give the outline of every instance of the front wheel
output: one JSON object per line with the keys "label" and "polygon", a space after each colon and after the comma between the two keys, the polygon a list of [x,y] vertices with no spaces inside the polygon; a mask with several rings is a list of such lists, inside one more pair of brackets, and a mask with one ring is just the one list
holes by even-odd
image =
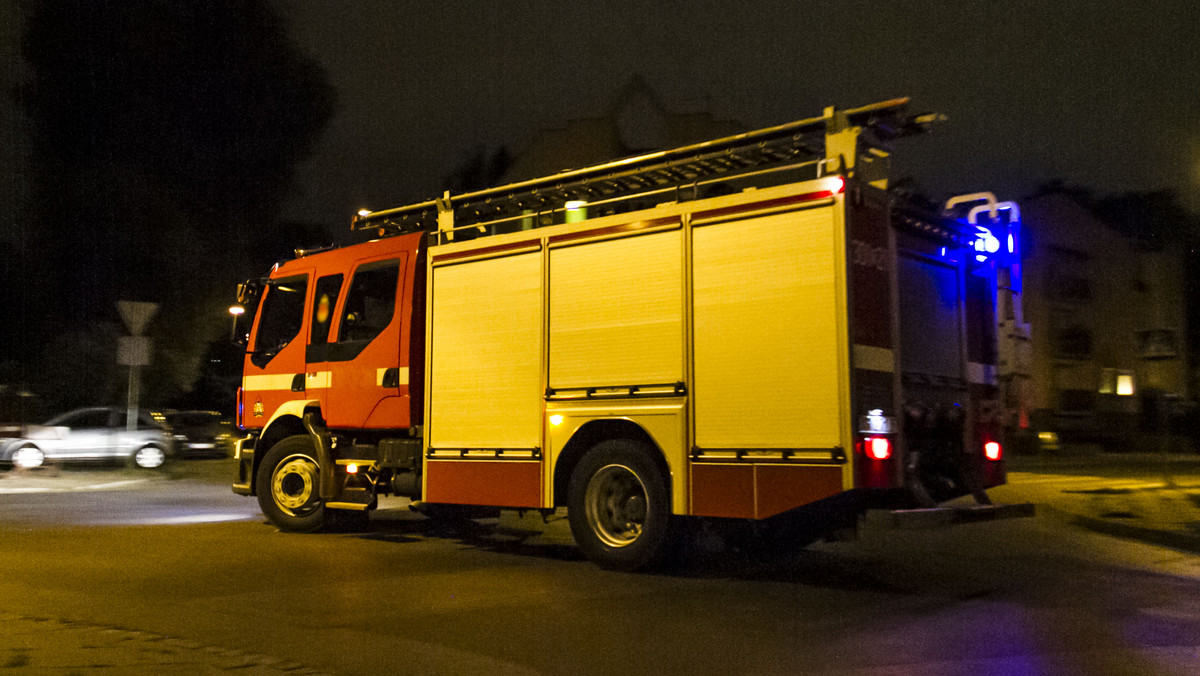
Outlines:
{"label": "front wheel", "polygon": [[39,467],[43,465],[45,461],[45,455],[40,449],[32,445],[28,445],[16,450],[12,456],[12,465],[18,469],[31,469]]}
{"label": "front wheel", "polygon": [[644,444],[627,440],[611,440],[599,444],[582,459],[572,474],[569,490],[568,518],[574,539],[587,557],[601,567],[613,570],[632,571],[651,567],[663,560],[669,548],[671,521],[668,487],[664,476],[652,456],[652,450]]}
{"label": "front wheel", "polygon": [[284,439],[272,447],[263,459],[256,478],[256,495],[262,511],[280,530],[290,532],[313,532],[323,527],[325,519],[325,509],[319,495],[319,468],[313,443],[308,435],[294,435]]}

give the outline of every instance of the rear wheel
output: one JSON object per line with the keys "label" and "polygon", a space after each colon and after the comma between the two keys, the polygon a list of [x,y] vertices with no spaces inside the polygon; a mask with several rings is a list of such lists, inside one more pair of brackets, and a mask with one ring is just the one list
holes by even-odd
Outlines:
{"label": "rear wheel", "polygon": [[163,449],[155,446],[145,446],[136,450],[129,458],[131,464],[137,468],[146,469],[156,469],[162,467],[166,460],[166,455]]}
{"label": "rear wheel", "polygon": [[582,459],[572,474],[569,491],[569,522],[576,542],[587,557],[601,567],[614,570],[630,571],[648,568],[662,561],[669,548],[671,517],[667,483],[652,455],[653,451],[644,444],[627,440],[611,440],[599,444]]}
{"label": "rear wheel", "polygon": [[256,493],[262,512],[281,530],[291,532],[311,532],[322,528],[325,520],[325,509],[319,495],[319,468],[313,443],[307,435],[294,435],[284,439],[270,449],[264,458],[256,477]]}

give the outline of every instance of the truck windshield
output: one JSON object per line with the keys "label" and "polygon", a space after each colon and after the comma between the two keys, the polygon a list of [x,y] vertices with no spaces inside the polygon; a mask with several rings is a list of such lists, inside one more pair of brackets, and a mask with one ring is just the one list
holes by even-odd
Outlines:
{"label": "truck windshield", "polygon": [[264,364],[297,336],[302,326],[308,279],[307,275],[303,275],[270,281],[262,302],[253,352],[256,360],[261,360]]}

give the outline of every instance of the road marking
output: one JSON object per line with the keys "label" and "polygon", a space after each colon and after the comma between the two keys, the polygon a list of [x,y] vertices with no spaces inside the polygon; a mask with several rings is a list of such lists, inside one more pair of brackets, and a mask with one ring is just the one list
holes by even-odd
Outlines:
{"label": "road marking", "polygon": [[245,514],[221,514],[199,514],[154,518],[136,521],[140,524],[151,525],[166,525],[221,522],[247,520],[255,517],[257,515]]}
{"label": "road marking", "polygon": [[51,493],[106,490],[144,483],[147,479],[135,479],[131,480],[118,481],[69,487],[37,486],[20,486],[8,487],[0,486],[0,494],[18,494]]}

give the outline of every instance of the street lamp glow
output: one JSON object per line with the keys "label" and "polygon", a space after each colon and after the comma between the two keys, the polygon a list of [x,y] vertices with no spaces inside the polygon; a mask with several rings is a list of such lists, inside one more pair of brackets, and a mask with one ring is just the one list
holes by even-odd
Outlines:
{"label": "street lamp glow", "polygon": [[245,313],[245,308],[240,305],[232,305],[228,310],[229,313],[234,316],[239,316]]}
{"label": "street lamp glow", "polygon": [[371,210],[365,208],[358,210],[357,215],[364,218],[368,216],[372,213]]}

